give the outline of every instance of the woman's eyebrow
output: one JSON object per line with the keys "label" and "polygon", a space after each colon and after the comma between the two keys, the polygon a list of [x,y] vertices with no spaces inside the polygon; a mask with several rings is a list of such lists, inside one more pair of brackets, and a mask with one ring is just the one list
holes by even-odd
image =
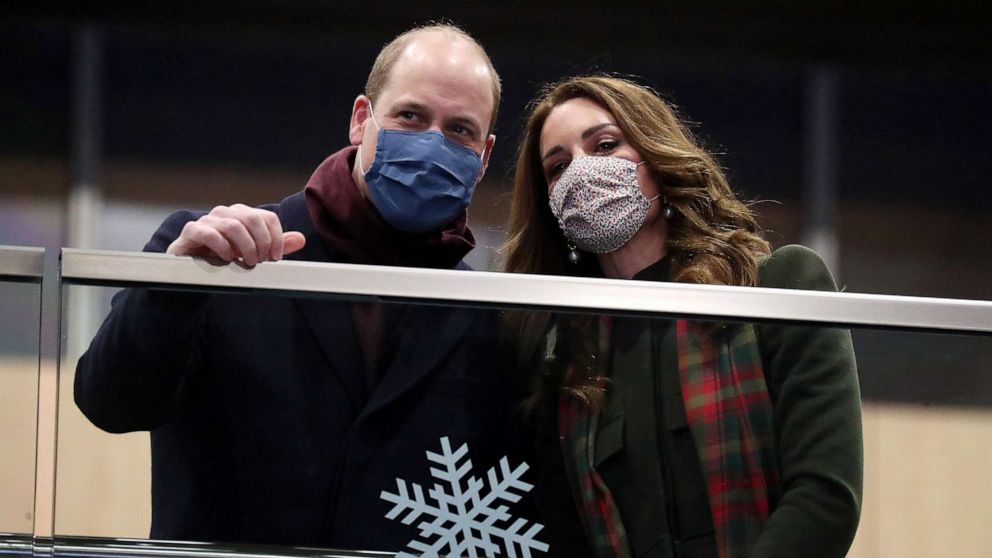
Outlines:
{"label": "woman's eyebrow", "polygon": [[556,154],[563,151],[563,146],[559,145],[552,148],[542,157],[542,161],[543,161]]}
{"label": "woman's eyebrow", "polygon": [[613,126],[616,125],[612,123],[608,122],[593,126],[587,129],[581,134],[581,138],[584,140],[588,138],[589,136],[606,127]]}

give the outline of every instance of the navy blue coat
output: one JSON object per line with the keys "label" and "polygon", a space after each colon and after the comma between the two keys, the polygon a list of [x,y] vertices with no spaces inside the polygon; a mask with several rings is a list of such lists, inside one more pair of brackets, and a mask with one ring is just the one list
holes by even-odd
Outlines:
{"label": "navy blue coat", "polygon": [[[397,477],[426,486],[433,486],[425,451],[439,451],[441,436],[447,436],[455,447],[467,441],[477,476],[508,453],[512,466],[526,458],[518,452],[524,438],[510,414],[516,397],[497,360],[495,311],[410,305],[404,325],[386,333],[399,339],[394,359],[377,386],[370,393],[349,302],[324,298],[128,289],[115,296],[112,310],[77,368],[74,389],[76,404],[95,425],[109,432],[152,431],[152,538],[398,551],[417,535],[415,529],[384,517],[391,505],[380,499],[381,490],[395,491]],[[278,214],[285,230],[301,231],[307,238],[306,248],[286,258],[328,263],[335,261],[314,229],[302,192],[268,208]],[[146,251],[163,252],[187,222],[201,215],[183,210],[169,217],[146,246]]]}

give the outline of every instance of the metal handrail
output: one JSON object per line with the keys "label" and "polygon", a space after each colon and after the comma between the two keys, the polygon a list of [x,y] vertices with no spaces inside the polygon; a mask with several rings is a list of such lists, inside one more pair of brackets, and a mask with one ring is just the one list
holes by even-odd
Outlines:
{"label": "metal handrail", "polygon": [[43,276],[44,262],[44,248],[12,246],[0,245],[0,279],[17,281],[40,282]]}
{"label": "metal handrail", "polygon": [[992,333],[992,302],[937,298],[668,283],[396,267],[287,261],[262,263],[251,270],[237,264],[217,264],[201,259],[160,254],[62,249],[61,276],[64,283],[134,286],[149,285],[335,294],[468,304],[646,313],[725,319],[776,320],[835,325],[844,325]]}
{"label": "metal handrail", "polygon": [[53,555],[68,558],[170,558],[176,557],[187,558],[389,558],[396,555],[391,552],[342,550],[309,548],[285,546],[276,547],[270,546],[205,543],[200,542],[164,541],[95,537],[61,537],[51,542]]}

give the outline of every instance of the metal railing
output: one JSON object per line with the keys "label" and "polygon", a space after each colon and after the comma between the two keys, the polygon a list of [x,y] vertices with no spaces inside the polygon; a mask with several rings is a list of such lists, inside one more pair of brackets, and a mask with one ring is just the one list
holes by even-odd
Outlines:
{"label": "metal railing", "polygon": [[360,265],[284,261],[263,263],[250,270],[236,264],[218,265],[201,259],[155,254],[63,249],[60,279],[68,284],[143,285],[319,293],[472,304],[632,312],[727,319],[780,320],[833,325],[850,325],[969,332],[992,332],[992,302],[900,296],[616,280]]}
{"label": "metal railing", "polygon": [[10,246],[0,245],[0,280],[11,281],[41,282],[44,269],[44,248]]}

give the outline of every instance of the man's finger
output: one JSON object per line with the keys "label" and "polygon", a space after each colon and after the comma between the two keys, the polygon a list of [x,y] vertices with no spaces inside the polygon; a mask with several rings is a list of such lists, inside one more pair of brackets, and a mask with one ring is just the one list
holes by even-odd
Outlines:
{"label": "man's finger", "polygon": [[234,218],[241,222],[251,237],[253,241],[255,252],[255,261],[260,262],[270,259],[272,239],[269,228],[262,215],[262,210],[247,208],[249,210],[240,212]]}
{"label": "man's finger", "polygon": [[305,246],[306,242],[305,236],[301,233],[294,231],[290,231],[282,234],[282,245],[283,255],[288,255],[301,249]]}
{"label": "man's finger", "polygon": [[246,266],[252,267],[258,263],[257,248],[253,238],[243,223],[235,218],[223,218],[206,216],[200,219],[201,223],[217,230],[228,242],[234,250],[235,254],[240,255]]}
{"label": "man's finger", "polygon": [[237,255],[228,240],[218,231],[214,228],[199,222],[190,222],[185,226],[179,239],[169,247],[169,252],[178,255],[203,256],[208,254],[204,252],[210,253],[225,261],[232,261]]}
{"label": "man's finger", "polygon": [[284,254],[283,237],[283,232],[281,224],[278,217],[275,213],[268,211],[262,211],[261,216],[265,223],[272,240],[271,243],[270,252],[267,257],[275,261],[280,260]]}

